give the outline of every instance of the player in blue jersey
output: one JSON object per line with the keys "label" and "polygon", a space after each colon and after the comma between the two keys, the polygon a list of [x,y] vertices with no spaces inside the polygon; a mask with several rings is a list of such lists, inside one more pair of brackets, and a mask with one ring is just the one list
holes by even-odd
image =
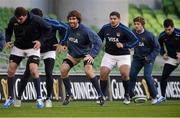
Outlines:
{"label": "player in blue jersey", "polygon": [[140,40],[140,41],[138,46],[134,48],[134,51],[133,60],[131,64],[130,75],[130,81],[131,85],[130,88],[131,92],[130,93],[131,97],[134,97],[136,94],[134,90],[135,90],[135,86],[137,78],[137,76],[141,69],[144,67],[144,77],[147,83],[147,85],[149,89],[150,94],[152,98],[151,103],[153,104],[157,104],[158,102],[158,94],[157,89],[155,85],[155,82],[151,74],[152,74],[152,71],[155,59],[158,54],[159,54],[160,50],[160,46],[154,35],[146,29],[145,28],[145,21],[143,17],[139,16],[133,19],[135,29],[133,31],[135,34]]}
{"label": "player in blue jersey", "polygon": [[74,11],[70,11],[67,17],[69,28],[68,32],[69,32],[67,44],[68,49],[68,53],[64,60],[63,61],[60,71],[61,71],[61,77],[65,86],[66,92],[67,92],[66,97],[63,102],[63,105],[67,105],[73,97],[73,95],[71,91],[71,87],[70,80],[68,74],[71,68],[79,63],[81,62],[79,61],[84,61],[84,70],[88,79],[92,82],[92,84],[95,88],[99,96],[100,104],[101,105],[105,104],[104,103],[103,95],[99,85],[98,82],[98,80],[94,72],[93,71],[93,65],[94,59],[97,55],[100,49],[102,43],[101,40],[98,35],[89,28],[82,24],[81,23],[81,14],[78,12],[80,11],[72,10]]}
{"label": "player in blue jersey", "polygon": [[2,51],[5,45],[5,36],[3,32],[0,32],[0,51]]}
{"label": "player in blue jersey", "polygon": [[164,60],[164,65],[161,80],[160,82],[161,90],[162,97],[161,100],[164,101],[166,100],[166,94],[165,96],[167,84],[167,80],[170,74],[177,68],[180,63],[180,29],[175,28],[173,21],[173,20],[168,18],[164,20],[164,31],[160,33],[159,40],[159,41],[161,48],[160,54],[162,55]]}
{"label": "player in blue jersey", "polygon": [[[59,42],[62,41],[64,41],[67,37],[67,25],[62,22],[58,21],[55,19],[50,18],[46,17],[43,17],[43,13],[39,8],[35,8],[31,10],[31,14],[32,13],[41,17],[50,25],[52,26],[51,38],[50,36],[44,43],[45,44],[41,46],[41,51],[40,49],[41,54],[41,58],[43,59],[45,65],[46,81],[47,96],[46,97],[45,107],[52,107],[52,101],[51,101],[53,86],[53,79],[52,75],[53,69],[55,63],[56,51],[56,47],[55,45],[59,43],[56,37],[57,30],[62,37],[62,38]],[[28,68],[26,68],[26,70],[24,73],[23,77],[21,78],[20,87],[18,92],[18,96],[16,101],[15,102],[15,107],[20,107],[21,105],[21,96],[23,92],[24,91],[28,81],[29,75],[30,77],[30,72]]]}
{"label": "player in blue jersey", "polygon": [[124,104],[128,104],[130,103],[129,90],[130,83],[129,80],[129,72],[131,63],[131,59],[130,52],[129,48],[132,48],[138,44],[138,39],[131,30],[121,23],[120,22],[120,15],[118,12],[114,11],[112,12],[111,12],[109,16],[110,22],[109,24],[104,25],[98,33],[101,39],[106,41],[105,46],[105,53],[102,60],[101,64],[100,73],[100,81],[101,89],[104,95],[105,95],[108,82],[108,76],[114,66],[117,65],[117,67],[118,67],[123,81],[123,85],[125,90],[124,98]]}
{"label": "player in blue jersey", "polygon": [[42,100],[42,98],[40,92],[40,85],[38,68],[40,53],[40,48],[43,43],[43,41],[49,38],[50,37],[51,27],[50,25],[46,23],[43,19],[28,12],[25,8],[21,7],[17,7],[15,10],[14,15],[10,20],[6,29],[6,48],[10,48],[12,43],[11,42],[11,38],[14,31],[15,37],[14,45],[13,47],[9,58],[8,75],[7,79],[8,81],[8,90],[9,98],[5,103],[2,108],[9,108],[12,103],[13,105],[14,101],[13,89],[14,87],[13,78],[15,75],[18,66],[22,60],[23,58],[28,57],[28,59],[27,64],[28,64],[27,68],[29,69],[30,73],[30,74],[34,80],[34,83],[37,94],[37,106],[38,108],[42,108],[44,106]]}

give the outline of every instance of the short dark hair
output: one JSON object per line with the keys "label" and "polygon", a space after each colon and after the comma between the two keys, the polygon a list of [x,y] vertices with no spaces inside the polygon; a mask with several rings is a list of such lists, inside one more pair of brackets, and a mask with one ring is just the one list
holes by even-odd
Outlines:
{"label": "short dark hair", "polygon": [[68,19],[71,17],[76,17],[79,21],[80,24],[81,22],[81,16],[80,12],[76,10],[73,10],[69,12],[67,18]]}
{"label": "short dark hair", "polygon": [[31,13],[32,13],[41,17],[43,16],[43,13],[41,9],[37,8],[33,8],[31,11]]}
{"label": "short dark hair", "polygon": [[168,26],[174,27],[174,24],[172,19],[168,18],[166,19],[165,19],[163,24],[164,26],[164,28],[170,27]]}
{"label": "short dark hair", "polygon": [[116,17],[120,18],[120,13],[116,11],[114,11],[110,13],[109,17],[112,16],[118,16]]}
{"label": "short dark hair", "polygon": [[26,16],[28,12],[24,7],[17,7],[15,10],[14,15],[17,17]]}
{"label": "short dark hair", "polygon": [[134,21],[132,22],[139,22],[144,26],[145,25],[145,21],[143,17],[142,16],[138,16],[132,20]]}

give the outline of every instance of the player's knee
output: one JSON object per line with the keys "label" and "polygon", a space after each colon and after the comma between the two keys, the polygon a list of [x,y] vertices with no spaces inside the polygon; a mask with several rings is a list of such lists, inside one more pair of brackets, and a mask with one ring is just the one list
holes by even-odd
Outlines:
{"label": "player's knee", "polygon": [[34,78],[39,78],[39,74],[37,69],[36,71],[34,70],[31,71],[31,76]]}
{"label": "player's knee", "polygon": [[60,72],[61,73],[61,77],[66,77],[68,75],[69,69],[65,67],[61,67]]}
{"label": "player's knee", "polygon": [[106,74],[101,74],[100,76],[100,80],[108,80],[108,75]]}
{"label": "player's knee", "polygon": [[9,77],[13,77],[15,74],[16,70],[12,69],[8,69],[8,73],[7,71]]}
{"label": "player's knee", "polygon": [[129,75],[126,73],[121,73],[121,76],[122,80],[129,80]]}

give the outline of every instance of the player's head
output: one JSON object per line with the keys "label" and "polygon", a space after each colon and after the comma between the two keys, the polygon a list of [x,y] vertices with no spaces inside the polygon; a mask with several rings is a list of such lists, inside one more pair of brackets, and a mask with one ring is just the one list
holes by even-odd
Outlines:
{"label": "player's head", "polygon": [[135,30],[138,32],[142,32],[144,28],[145,24],[145,21],[143,17],[141,16],[137,16],[137,17],[133,19],[134,25]]}
{"label": "player's head", "polygon": [[31,13],[32,13],[41,17],[43,16],[43,13],[41,9],[37,8],[33,8],[31,11]]}
{"label": "player's head", "polygon": [[68,13],[67,19],[70,26],[70,27],[75,28],[77,27],[80,22],[81,24],[81,15],[79,11],[75,10],[71,11]]}
{"label": "player's head", "polygon": [[114,11],[110,13],[109,17],[111,26],[114,27],[116,27],[120,22],[120,13],[115,11]]}
{"label": "player's head", "polygon": [[174,24],[172,19],[168,18],[166,19],[165,19],[163,24],[164,26],[165,32],[169,35],[171,35],[173,33],[174,29]]}
{"label": "player's head", "polygon": [[17,7],[15,10],[14,14],[18,23],[21,24],[22,24],[26,21],[27,17],[27,14],[28,12],[25,8],[21,7]]}

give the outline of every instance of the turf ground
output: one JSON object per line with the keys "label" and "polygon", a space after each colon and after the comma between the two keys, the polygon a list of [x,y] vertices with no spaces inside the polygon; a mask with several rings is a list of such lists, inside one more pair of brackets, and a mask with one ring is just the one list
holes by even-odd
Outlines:
{"label": "turf ground", "polygon": [[[149,102],[137,104],[136,103],[132,103],[128,105],[124,105],[121,101],[115,101],[111,102],[107,101],[104,106],[100,106],[98,105],[93,101],[74,101],[70,103],[70,104],[66,106],[62,106],[60,102],[53,102],[53,108],[49,108],[37,109],[36,107],[36,103],[34,102],[28,103],[30,102],[23,102],[21,108],[17,108],[11,107],[8,109],[4,109],[0,108],[0,117],[180,117],[180,100],[169,100],[165,102],[157,105],[153,105]],[[1,105],[2,107],[2,102]]]}

